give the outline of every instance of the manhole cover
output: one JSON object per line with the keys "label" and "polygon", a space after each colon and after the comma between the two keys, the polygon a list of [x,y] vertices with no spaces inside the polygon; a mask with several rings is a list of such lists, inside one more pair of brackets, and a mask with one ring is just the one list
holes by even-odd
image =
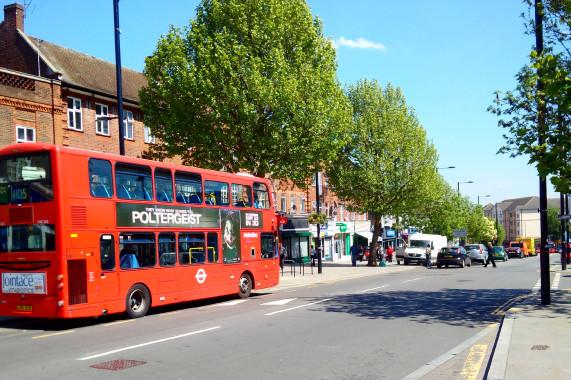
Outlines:
{"label": "manhole cover", "polygon": [[530,348],[533,350],[546,350],[550,347],[547,345],[535,345]]}
{"label": "manhole cover", "polygon": [[120,359],[121,360],[115,360],[101,363],[90,366],[92,368],[110,370],[117,371],[125,369],[144,364],[147,362],[140,361]]}

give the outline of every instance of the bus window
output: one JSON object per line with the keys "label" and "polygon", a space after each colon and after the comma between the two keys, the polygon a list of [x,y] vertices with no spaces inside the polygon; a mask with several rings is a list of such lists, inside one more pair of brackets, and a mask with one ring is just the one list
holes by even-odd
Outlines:
{"label": "bus window", "polygon": [[254,183],[254,207],[262,209],[270,209],[270,202],[269,191],[266,184],[260,183]]}
{"label": "bus window", "polygon": [[202,185],[201,178],[199,174],[189,173],[177,171],[175,174],[175,181],[176,197],[178,203],[202,204]]}
{"label": "bus window", "polygon": [[207,236],[207,244],[208,258],[208,262],[213,263],[218,262],[219,258],[218,249],[219,245],[218,240],[218,234],[216,233],[208,233]]}
{"label": "bus window", "polygon": [[101,271],[110,271],[115,269],[115,255],[114,240],[113,235],[102,235],[100,238],[100,255]]}
{"label": "bus window", "polygon": [[209,205],[228,206],[230,202],[229,201],[229,188],[227,183],[212,181],[204,180],[205,198],[205,204]]}
{"label": "bus window", "polygon": [[55,237],[55,225],[39,224],[23,225],[0,226],[0,252],[38,252],[55,251],[56,242]]}
{"label": "bus window", "polygon": [[277,252],[275,246],[275,239],[273,234],[269,233],[262,233],[261,236],[261,252],[262,258],[269,258],[269,259],[278,257],[277,256]]}
{"label": "bus window", "polygon": [[204,233],[179,233],[179,264],[187,264],[204,263],[206,258],[204,247]]}
{"label": "bus window", "polygon": [[159,266],[172,266],[176,264],[176,242],[174,233],[159,233]]}
{"label": "bus window", "polygon": [[149,167],[136,165],[130,165],[122,163],[117,163],[115,169],[117,197],[121,199],[142,200],[153,200],[153,195],[151,171]]}
{"label": "bus window", "polygon": [[0,158],[0,205],[44,202],[53,200],[53,190],[50,155],[46,152],[39,153],[34,153],[27,155]]}
{"label": "bus window", "polygon": [[151,233],[122,233],[119,235],[120,263],[121,269],[127,269],[147,267],[154,267],[156,263],[155,234]]}
{"label": "bus window", "polygon": [[103,160],[90,158],[88,162],[90,186],[90,194],[95,197],[110,198],[113,196],[112,179],[112,171],[111,164],[108,160]]}
{"label": "bus window", "polygon": [[155,185],[156,197],[157,201],[164,202],[173,202],[173,192],[172,175],[170,170],[155,169]]}
{"label": "bus window", "polygon": [[236,184],[232,184],[232,203],[237,207],[252,207],[252,196],[251,187],[247,185]]}

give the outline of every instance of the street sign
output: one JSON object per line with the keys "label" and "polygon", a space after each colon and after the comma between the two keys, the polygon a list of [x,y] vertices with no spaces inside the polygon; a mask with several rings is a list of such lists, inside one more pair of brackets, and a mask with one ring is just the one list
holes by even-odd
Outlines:
{"label": "street sign", "polygon": [[340,231],[340,232],[344,232],[347,231],[347,225],[344,223],[336,223],[336,226],[338,226]]}
{"label": "street sign", "polygon": [[467,236],[467,231],[464,227],[464,229],[453,229],[453,238],[462,237],[466,238]]}
{"label": "street sign", "polygon": [[571,215],[560,215],[556,217],[558,218],[556,219],[561,220],[567,220],[571,219]]}

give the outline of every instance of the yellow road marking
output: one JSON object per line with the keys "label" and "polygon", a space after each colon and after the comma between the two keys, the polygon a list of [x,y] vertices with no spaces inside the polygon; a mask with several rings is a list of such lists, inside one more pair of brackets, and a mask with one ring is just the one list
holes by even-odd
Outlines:
{"label": "yellow road marking", "polygon": [[458,379],[476,380],[481,368],[487,349],[487,345],[473,345],[471,348],[466,360],[463,368],[459,375]]}
{"label": "yellow road marking", "polygon": [[109,326],[125,323],[133,322],[136,320],[132,319],[130,320],[126,320],[113,322],[105,324],[103,325],[105,326]]}
{"label": "yellow road marking", "polygon": [[32,337],[32,339],[37,339],[49,337],[66,334],[75,332],[75,330],[68,330],[66,331],[55,333],[38,336]]}

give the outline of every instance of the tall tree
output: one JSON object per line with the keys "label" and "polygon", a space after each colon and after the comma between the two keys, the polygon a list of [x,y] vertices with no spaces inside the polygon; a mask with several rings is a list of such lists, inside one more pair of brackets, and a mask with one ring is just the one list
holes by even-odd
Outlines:
{"label": "tall tree", "polygon": [[[426,139],[426,132],[420,124],[413,109],[406,104],[405,98],[400,88],[395,88],[389,83],[384,89],[374,80],[360,80],[357,84],[349,86],[346,92],[353,111],[353,122],[348,130],[349,135],[339,152],[330,162],[327,168],[327,174],[331,187],[336,194],[347,201],[349,209],[360,212],[367,212],[372,216],[374,227],[371,252],[375,251],[383,215],[398,216],[418,207],[431,191],[437,175],[436,168],[437,154],[433,144]],[[376,265],[376,255],[369,255],[369,265]]]}
{"label": "tall tree", "polygon": [[260,177],[271,173],[274,179],[290,180],[303,188],[320,163],[326,162],[340,141],[340,133],[349,116],[346,99],[336,77],[336,53],[331,41],[323,36],[321,20],[312,16],[304,0],[203,0],[197,9],[197,16],[183,29],[173,27],[159,40],[154,54],[146,59],[145,71],[149,84],[140,91],[141,106],[148,117],[146,121],[159,142],[151,147],[151,156],[160,157],[180,155],[186,163],[213,169],[225,169],[231,172],[245,170]]}
{"label": "tall tree", "polygon": [[[530,53],[530,64],[522,68],[516,76],[518,83],[516,89],[503,94],[496,92],[495,104],[488,109],[499,117],[499,125],[507,130],[505,135],[506,143],[499,151],[514,156],[525,155],[529,156],[529,162],[535,164],[541,177],[551,176],[551,181],[558,192],[571,193],[571,131],[570,127],[571,115],[571,4],[568,0],[546,0],[537,5],[543,18],[543,35],[544,47],[539,54],[535,50]],[[531,12],[526,17],[528,28],[526,33],[536,35],[535,12]],[[536,0],[524,0],[529,6],[531,11],[535,11]],[[540,78],[541,85],[538,90],[537,84]]]}

